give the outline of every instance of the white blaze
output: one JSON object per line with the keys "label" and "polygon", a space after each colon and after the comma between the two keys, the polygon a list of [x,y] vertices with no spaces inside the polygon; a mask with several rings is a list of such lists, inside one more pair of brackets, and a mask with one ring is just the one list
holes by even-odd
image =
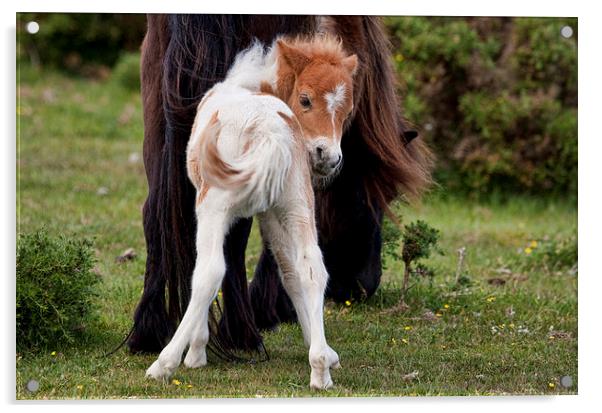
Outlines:
{"label": "white blaze", "polygon": [[336,139],[335,120],[336,110],[342,105],[345,100],[346,91],[346,87],[344,83],[340,83],[335,87],[334,91],[326,93],[324,96],[327,103],[327,110],[331,115],[331,119],[333,131],[333,139]]}
{"label": "white blaze", "polygon": [[343,103],[345,100],[346,91],[346,87],[344,83],[339,83],[332,92],[325,93],[325,99],[327,103],[327,109],[333,116],[336,111]]}

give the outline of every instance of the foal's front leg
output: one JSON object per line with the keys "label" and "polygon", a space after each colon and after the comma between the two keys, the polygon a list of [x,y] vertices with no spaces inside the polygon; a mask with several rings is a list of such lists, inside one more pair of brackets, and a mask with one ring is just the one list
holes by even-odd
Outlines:
{"label": "foal's front leg", "polygon": [[198,219],[197,228],[197,258],[192,280],[192,290],[190,302],[179,326],[169,344],[163,349],[158,358],[146,371],[146,376],[161,380],[165,380],[170,377],[180,364],[186,346],[191,345],[185,360],[186,367],[199,367],[206,364],[206,353],[205,348],[209,338],[208,321],[208,313],[210,304],[214,300],[225,273],[225,262],[223,252],[223,243],[229,224],[227,213],[211,211],[207,208],[200,208],[197,212]]}

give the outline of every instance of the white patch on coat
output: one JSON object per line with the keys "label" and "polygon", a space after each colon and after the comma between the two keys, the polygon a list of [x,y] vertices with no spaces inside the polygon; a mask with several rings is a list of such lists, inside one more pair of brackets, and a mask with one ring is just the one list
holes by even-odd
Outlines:
{"label": "white patch on coat", "polygon": [[332,132],[332,139],[336,139],[336,135],[335,118],[337,109],[341,107],[345,100],[346,92],[346,87],[344,83],[340,83],[335,87],[334,91],[325,93],[324,97],[327,103],[327,111],[331,114]]}
{"label": "white patch on coat", "polygon": [[326,93],[324,97],[327,103],[327,109],[331,115],[335,116],[334,115],[337,109],[342,106],[345,100],[346,92],[346,87],[344,83],[340,83],[335,87],[334,91]]}

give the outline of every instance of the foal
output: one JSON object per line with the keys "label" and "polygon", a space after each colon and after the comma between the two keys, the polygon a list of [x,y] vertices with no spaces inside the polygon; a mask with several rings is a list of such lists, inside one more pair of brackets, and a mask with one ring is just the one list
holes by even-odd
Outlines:
{"label": "foal", "polygon": [[223,82],[217,84],[207,92],[199,105],[187,150],[188,175],[197,190],[196,206],[197,224],[197,262],[193,273],[191,298],[184,316],[172,339],[145,374],[157,379],[167,379],[179,365],[185,348],[189,346],[184,362],[187,367],[196,368],[207,364],[206,345],[209,339],[208,312],[222,282],[226,267],[223,250],[224,239],[231,225],[239,218],[258,215],[262,237],[274,255],[283,284],[295,307],[309,353],[311,370],[310,387],[323,390],[332,386],[330,368],[340,367],[338,354],[326,343],[323,322],[323,298],[328,277],[317,240],[311,170],[317,179],[327,179],[335,174],[341,163],[340,140],[344,121],[352,109],[352,76],[357,64],[357,57],[345,55],[339,42],[328,37],[307,40],[277,41],[265,55],[262,44],[256,43],[239,55]]}

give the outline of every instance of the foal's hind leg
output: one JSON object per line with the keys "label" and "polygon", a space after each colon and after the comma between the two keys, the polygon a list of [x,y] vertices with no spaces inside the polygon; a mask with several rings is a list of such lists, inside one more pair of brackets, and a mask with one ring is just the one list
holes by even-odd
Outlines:
{"label": "foal's hind leg", "polygon": [[230,223],[228,212],[210,207],[211,203],[208,195],[206,200],[197,210],[198,221],[197,230],[197,258],[192,281],[192,292],[190,302],[183,318],[174,336],[170,342],[163,350],[157,359],[147,371],[145,375],[158,379],[167,379],[179,365],[186,346],[191,345],[185,360],[185,364],[190,367],[199,367],[206,364],[206,355],[205,348],[209,338],[208,323],[208,313],[209,307],[216,295],[225,273],[225,264],[223,252],[223,242]]}
{"label": "foal's hind leg", "polygon": [[273,213],[268,213],[262,216],[262,234],[269,243],[278,264],[283,284],[294,305],[303,330],[304,338],[309,347],[309,360],[311,368],[310,386],[315,389],[326,389],[332,387],[333,383],[330,374],[330,368],[336,368],[340,367],[338,354],[327,344],[324,331],[323,316],[324,294],[328,277],[314,231],[311,226],[312,221],[308,216],[306,220],[298,219],[300,214],[291,214],[291,219],[284,226]]}

